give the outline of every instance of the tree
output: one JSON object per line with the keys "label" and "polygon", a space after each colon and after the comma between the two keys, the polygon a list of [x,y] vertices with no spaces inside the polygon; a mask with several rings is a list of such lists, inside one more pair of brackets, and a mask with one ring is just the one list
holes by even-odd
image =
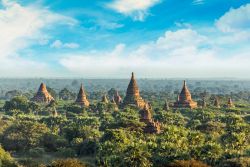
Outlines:
{"label": "tree", "polygon": [[32,121],[28,121],[24,120],[26,121],[17,121],[4,131],[3,136],[3,146],[8,150],[16,150],[14,151],[29,150],[27,149],[38,147],[42,138],[49,130],[46,126],[45,124],[41,124],[37,122]]}
{"label": "tree", "polygon": [[67,89],[68,88],[66,88],[62,89],[59,93],[59,98],[63,100],[74,100],[75,98],[75,94]]}

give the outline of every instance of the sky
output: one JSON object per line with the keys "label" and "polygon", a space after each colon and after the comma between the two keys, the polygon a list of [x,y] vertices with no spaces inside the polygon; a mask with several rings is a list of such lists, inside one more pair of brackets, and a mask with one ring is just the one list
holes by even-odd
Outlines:
{"label": "sky", "polygon": [[133,70],[138,78],[239,78],[250,79],[250,0],[69,0],[0,0],[0,77],[17,77],[21,78],[34,77],[67,78],[128,78]]}

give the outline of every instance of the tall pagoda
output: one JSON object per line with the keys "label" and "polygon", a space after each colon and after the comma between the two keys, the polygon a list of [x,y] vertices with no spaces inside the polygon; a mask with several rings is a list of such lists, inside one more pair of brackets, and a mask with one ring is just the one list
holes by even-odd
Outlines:
{"label": "tall pagoda", "polygon": [[75,103],[82,106],[83,107],[88,107],[90,103],[89,102],[85,93],[84,88],[82,83],[76,100]]}
{"label": "tall pagoda", "polygon": [[140,111],[140,115],[141,115],[140,121],[145,123],[147,125],[144,128],[144,132],[147,133],[160,133],[161,130],[160,129],[161,124],[157,121],[156,122],[152,119],[152,115],[148,104],[147,102],[144,106],[144,108]]}
{"label": "tall pagoda", "polygon": [[110,102],[109,101],[106,95],[106,93],[102,98],[101,102],[106,104]]}
{"label": "tall pagoda", "polygon": [[191,95],[190,90],[189,92],[188,88],[186,84],[186,81],[184,81],[182,90],[178,97],[176,102],[174,104],[174,108],[189,108],[194,109],[192,108],[197,108],[197,102],[193,101]]}
{"label": "tall pagoda", "polygon": [[229,98],[226,106],[228,108],[234,108],[235,106],[233,103],[232,98]]}
{"label": "tall pagoda", "polygon": [[47,90],[46,85],[43,83],[42,82],[36,94],[31,100],[36,102],[43,103],[47,103],[47,104],[53,101],[54,101],[54,99],[51,95]]}
{"label": "tall pagoda", "polygon": [[134,73],[132,73],[132,76],[129,84],[127,90],[126,95],[123,102],[123,106],[125,106],[130,105],[135,106],[142,109],[145,105],[145,102],[140,95],[138,86],[134,76]]}
{"label": "tall pagoda", "polygon": [[122,103],[122,99],[121,96],[120,96],[118,91],[116,91],[116,92],[113,98],[114,98],[116,104],[119,105]]}
{"label": "tall pagoda", "polygon": [[219,108],[220,108],[220,105],[218,97],[216,97],[214,101],[214,107]]}

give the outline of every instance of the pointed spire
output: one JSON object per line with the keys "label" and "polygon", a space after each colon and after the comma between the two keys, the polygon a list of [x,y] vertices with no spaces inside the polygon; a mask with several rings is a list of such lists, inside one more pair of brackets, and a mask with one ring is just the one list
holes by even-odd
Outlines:
{"label": "pointed spire", "polygon": [[228,99],[227,108],[234,108],[235,107],[233,103],[232,98],[230,98]]}
{"label": "pointed spire", "polygon": [[47,90],[46,85],[43,83],[41,83],[38,90],[36,94],[31,100],[38,102],[44,103],[48,103],[47,104],[53,101],[54,101],[54,99]]}
{"label": "pointed spire", "polygon": [[119,94],[117,90],[114,96],[114,99],[117,105],[120,105],[122,103],[122,99]]}
{"label": "pointed spire", "polygon": [[207,105],[204,97],[202,100],[202,108],[206,108]]}
{"label": "pointed spire", "polygon": [[81,86],[76,100],[75,103],[85,107],[88,107],[89,106],[89,102],[86,96],[83,85],[82,83]]}
{"label": "pointed spire", "polygon": [[180,94],[177,99],[178,100],[174,103],[174,107],[177,108],[190,108],[192,109],[197,107],[197,103],[193,101],[191,95],[190,91],[189,91],[185,80],[184,79],[183,86],[183,87]]}
{"label": "pointed spire", "polygon": [[169,111],[170,108],[167,100],[166,99],[164,106],[163,105],[163,110],[168,111]]}
{"label": "pointed spire", "polygon": [[123,102],[123,106],[130,105],[135,105],[136,107],[143,108],[145,104],[144,100],[142,99],[140,95],[139,88],[135,79],[135,76],[133,72],[131,78],[131,79],[128,86],[127,90],[126,95]]}
{"label": "pointed spire", "polygon": [[102,97],[102,101],[100,101],[106,104],[110,102],[109,101],[106,95],[106,94]]}
{"label": "pointed spire", "polygon": [[214,101],[214,107],[219,108],[220,108],[220,105],[218,97],[216,97]]}

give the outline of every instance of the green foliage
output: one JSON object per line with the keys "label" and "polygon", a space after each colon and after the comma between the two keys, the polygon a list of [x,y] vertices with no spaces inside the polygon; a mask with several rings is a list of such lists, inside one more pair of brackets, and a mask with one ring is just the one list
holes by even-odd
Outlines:
{"label": "green foliage", "polygon": [[29,121],[16,121],[16,122],[6,129],[3,134],[3,139],[2,143],[5,149],[6,148],[8,150],[14,150],[18,151],[23,150],[29,150],[27,149],[38,147],[42,138],[49,130],[45,124],[41,124],[37,122]]}
{"label": "green foliage", "polygon": [[7,152],[0,146],[0,166],[3,167],[17,167],[17,166],[14,161],[10,154]]}

